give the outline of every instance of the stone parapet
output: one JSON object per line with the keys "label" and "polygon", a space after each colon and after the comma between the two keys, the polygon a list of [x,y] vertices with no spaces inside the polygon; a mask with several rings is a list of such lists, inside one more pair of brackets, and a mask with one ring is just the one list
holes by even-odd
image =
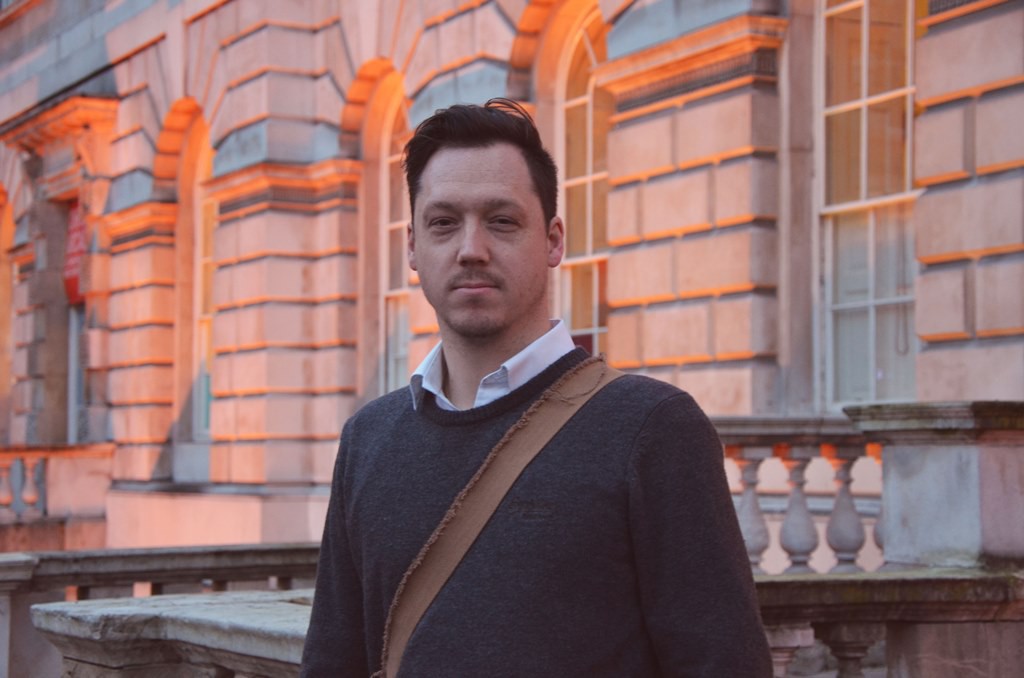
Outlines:
{"label": "stone parapet", "polygon": [[[970,665],[988,677],[1010,678],[1019,664],[1024,628],[1024,579],[1019,574],[927,569],[873,574],[758,576],[756,583],[761,610],[776,661],[777,675],[782,676],[796,648],[810,645],[816,636],[829,646],[846,675],[859,675],[867,647],[884,638],[887,642],[888,676],[954,676],[946,667]],[[244,592],[37,605],[32,610],[33,622],[64,654],[64,670],[74,675],[105,676],[151,675],[160,669],[177,676],[238,675],[297,676],[312,597],[312,591],[278,591],[274,592]],[[953,626],[961,639],[957,642],[939,646],[936,641]]]}
{"label": "stone parapet", "polygon": [[886,503],[883,521],[887,562],[919,565],[965,567],[1024,562],[1024,498],[1019,491],[1024,479],[1024,402],[994,402],[921,403],[849,407],[844,410],[869,441],[883,444],[883,494]]}
{"label": "stone parapet", "polygon": [[[287,605],[268,610],[261,600],[273,597],[272,592],[248,592],[238,604],[222,606],[217,596],[158,595],[173,592],[224,591],[241,582],[245,587],[262,586],[288,593],[295,583],[308,587],[315,572],[318,547],[316,543],[293,544],[0,554],[0,678],[30,676],[47,677],[60,675],[61,654],[33,628],[29,613],[31,604],[67,600],[72,612],[56,622],[70,634],[63,638],[79,649],[61,652],[81,658],[91,651],[98,660],[77,666],[77,676],[141,675],[210,676],[205,666],[220,660],[209,660],[204,652],[246,655],[232,666],[246,667],[256,675],[282,675],[263,672],[263,664],[273,667],[283,653],[281,637],[298,638],[299,652],[308,617],[308,606],[303,621],[284,632],[281,623],[288,620]],[[112,666],[104,661],[128,651],[142,668],[125,669],[125,674],[111,673]],[[152,672],[182,646],[192,667],[186,663],[161,674]],[[139,625],[163,636],[142,630],[126,636],[126,628]],[[113,607],[118,609],[89,616],[90,609]],[[96,620],[111,621],[111,626],[89,627]],[[133,609],[152,621],[130,616]],[[92,597],[109,599],[86,603]],[[130,599],[132,594],[152,597]],[[271,627],[265,635],[258,627]],[[85,611],[87,620],[77,617]],[[75,632],[87,635],[75,639]]]}

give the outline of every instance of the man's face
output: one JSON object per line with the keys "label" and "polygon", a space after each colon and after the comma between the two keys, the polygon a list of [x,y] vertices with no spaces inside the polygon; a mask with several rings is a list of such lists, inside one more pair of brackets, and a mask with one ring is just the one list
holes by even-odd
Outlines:
{"label": "man's face", "polygon": [[458,337],[471,341],[524,346],[548,329],[549,316],[546,297],[549,268],[559,265],[563,251],[563,225],[557,217],[547,225],[522,152],[512,144],[500,143],[480,148],[444,148],[433,155],[423,171],[408,240],[410,266],[417,271],[427,299],[436,310],[443,337]]}

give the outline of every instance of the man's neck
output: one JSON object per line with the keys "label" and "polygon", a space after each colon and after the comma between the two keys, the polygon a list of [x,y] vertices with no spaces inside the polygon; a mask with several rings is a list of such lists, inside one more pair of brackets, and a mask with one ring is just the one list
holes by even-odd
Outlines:
{"label": "man's neck", "polygon": [[467,409],[473,407],[481,380],[489,374],[499,369],[503,363],[517,354],[551,328],[546,324],[530,333],[518,333],[515,337],[500,340],[484,340],[477,342],[442,331],[442,355],[444,371],[443,390],[449,401],[459,409]]}

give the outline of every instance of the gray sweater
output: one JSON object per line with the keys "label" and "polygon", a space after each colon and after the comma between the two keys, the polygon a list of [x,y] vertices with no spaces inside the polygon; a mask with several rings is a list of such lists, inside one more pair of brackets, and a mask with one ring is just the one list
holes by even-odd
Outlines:
{"label": "gray sweater", "polygon": [[[639,376],[624,376],[596,395],[527,467],[414,631],[403,660],[400,677],[588,677],[705,676],[719,678],[772,676],[771,664],[749,567],[724,474],[721,447],[713,427],[690,396],[668,384]],[[344,425],[320,555],[314,603],[303,658],[302,676],[367,676],[379,669],[385,620],[396,588],[404,573],[453,500],[503,434],[548,386],[587,356],[577,349],[512,393],[482,407],[456,412],[438,409],[431,394],[414,385],[417,409],[404,388],[369,403]]]}

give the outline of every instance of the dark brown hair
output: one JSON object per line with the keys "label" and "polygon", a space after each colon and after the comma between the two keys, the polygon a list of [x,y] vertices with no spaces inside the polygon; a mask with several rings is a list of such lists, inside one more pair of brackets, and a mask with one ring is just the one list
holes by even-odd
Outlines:
{"label": "dark brown hair", "polygon": [[420,189],[421,176],[431,157],[442,148],[469,148],[484,147],[499,143],[509,143],[520,149],[527,164],[535,190],[540,200],[546,224],[550,224],[557,211],[557,168],[551,156],[544,148],[533,119],[520,104],[506,98],[493,98],[482,106],[459,104],[439,110],[418,125],[413,136],[406,145],[403,163],[408,186],[412,213],[415,213],[415,202]]}

